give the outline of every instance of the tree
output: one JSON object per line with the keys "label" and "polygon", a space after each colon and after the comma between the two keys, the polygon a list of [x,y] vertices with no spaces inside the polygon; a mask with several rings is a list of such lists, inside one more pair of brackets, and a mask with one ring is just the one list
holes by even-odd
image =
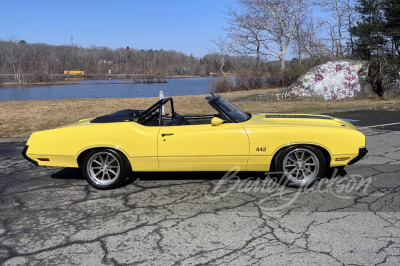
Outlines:
{"label": "tree", "polygon": [[353,55],[354,53],[354,44],[353,33],[352,29],[354,24],[354,14],[355,8],[351,0],[347,0],[347,19],[348,23],[349,41],[348,45],[349,44],[348,48],[350,49],[350,54]]}
{"label": "tree", "polygon": [[[204,75],[213,70],[214,59],[218,68],[213,72],[221,70],[226,72],[236,68],[247,68],[255,64],[255,59],[251,57],[227,56],[228,42],[223,43],[217,54],[213,54],[207,55],[200,59],[192,55],[186,55],[180,52],[169,50],[142,50],[121,48],[113,49],[102,47],[91,46],[90,48],[76,47],[69,45],[57,46],[42,44],[29,44],[18,40],[4,41],[0,41],[0,73],[12,75],[13,79],[18,82],[23,82],[33,78],[37,81],[47,78],[52,74],[62,74],[64,70],[82,70],[89,74],[107,74],[110,68],[114,73],[135,74],[179,75],[184,68],[185,74],[198,75]],[[220,62],[222,58],[224,66]],[[40,80],[36,80],[37,76]]]}
{"label": "tree", "polygon": [[383,2],[384,19],[385,17],[384,28],[384,34],[389,38],[390,42],[390,51],[391,55],[396,55],[394,56],[400,57],[400,0],[387,0]]}
{"label": "tree", "polygon": [[360,18],[356,25],[352,29],[352,33],[356,38],[354,52],[358,55],[365,59],[370,60],[372,55],[378,55],[384,47],[386,43],[386,40],[383,34],[384,25],[383,21],[382,0],[357,0],[356,11],[360,14]]}
{"label": "tree", "polygon": [[313,18],[311,17],[303,22],[296,30],[295,40],[297,45],[297,51],[299,59],[299,65],[301,65],[301,59],[303,54],[309,58],[313,64],[317,63],[319,59],[327,56],[328,52],[331,53],[321,36],[319,28],[315,26]]}
{"label": "tree", "polygon": [[265,60],[272,57],[278,59],[281,63],[281,73],[285,72],[285,58],[290,44],[296,33],[304,14],[311,5],[309,1],[305,0],[239,0],[240,11],[236,11],[232,9],[227,12],[228,18],[227,22],[231,26],[226,29],[228,36],[232,41],[234,51],[240,54],[247,55],[256,55],[257,61],[257,66],[259,67],[261,55]]}
{"label": "tree", "polygon": [[[321,2],[322,9],[329,14],[328,19],[325,19],[321,22],[327,26],[331,41],[331,52],[333,57],[339,58],[343,58],[346,49],[345,44],[345,40],[347,36],[346,32],[350,32],[350,28],[353,21],[351,0],[326,0]],[[352,42],[351,35],[350,33],[350,42]]]}
{"label": "tree", "polygon": [[15,81],[16,81],[20,83],[22,82],[21,77],[21,62],[23,61],[21,57],[22,53],[22,50],[20,46],[16,45],[16,41],[11,39],[9,42],[8,52],[8,56],[6,57],[8,62],[11,66],[14,76]]}
{"label": "tree", "polygon": [[232,41],[231,50],[237,54],[246,56],[251,55],[256,55],[256,67],[258,72],[260,65],[261,47],[263,40],[263,29],[258,26],[257,16],[249,16],[252,11],[251,9],[241,12],[236,12],[233,8],[229,8],[227,13],[228,17],[227,21],[230,26],[224,30],[227,32],[228,39],[229,37]]}
{"label": "tree", "polygon": [[[216,47],[216,50],[212,50],[210,51],[220,55],[220,62],[219,69],[222,74],[225,75],[224,69],[225,63],[225,59],[228,55],[229,48],[229,44],[227,38],[225,37],[219,36],[218,39],[212,41]],[[215,66],[215,61],[214,64]]]}

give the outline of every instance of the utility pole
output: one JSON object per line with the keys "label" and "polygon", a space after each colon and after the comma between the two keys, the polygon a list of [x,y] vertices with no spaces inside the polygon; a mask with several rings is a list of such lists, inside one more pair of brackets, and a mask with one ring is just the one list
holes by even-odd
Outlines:
{"label": "utility pole", "polygon": [[74,46],[73,41],[73,36],[71,36],[71,46],[73,47]]}

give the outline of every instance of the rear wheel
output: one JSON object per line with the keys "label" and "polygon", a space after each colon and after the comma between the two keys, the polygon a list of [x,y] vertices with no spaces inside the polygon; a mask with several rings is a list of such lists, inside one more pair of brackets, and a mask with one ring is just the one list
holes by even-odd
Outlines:
{"label": "rear wheel", "polygon": [[282,182],[288,185],[293,185],[299,187],[308,186],[324,175],[326,166],[324,157],[320,150],[312,146],[293,146],[285,149],[280,152],[277,157],[275,162],[277,170],[281,173],[281,182]]}
{"label": "rear wheel", "polygon": [[128,167],[125,157],[119,153],[111,149],[99,149],[88,152],[84,157],[81,167],[83,174],[90,185],[98,189],[111,189],[119,186],[123,180],[127,177]]}

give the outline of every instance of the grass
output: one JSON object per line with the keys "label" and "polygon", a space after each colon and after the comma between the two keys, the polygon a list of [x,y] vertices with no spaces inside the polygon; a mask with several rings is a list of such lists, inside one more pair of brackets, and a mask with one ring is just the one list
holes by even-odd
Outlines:
{"label": "grass", "polygon": [[[26,137],[35,131],[44,130],[58,127],[70,123],[75,122],[80,119],[95,117],[107,114],[124,109],[145,109],[159,99],[155,98],[138,98],[104,99],[94,98],[92,99],[39,100],[19,101],[10,101],[0,102],[0,137]],[[262,102],[258,101],[250,102],[235,102],[234,104],[244,111],[253,113],[266,112],[311,112],[344,108],[370,106],[387,107],[400,105],[400,99],[387,101],[372,99],[367,99],[365,100],[357,100],[326,102],[294,101],[282,101]],[[216,112],[206,102],[204,98],[207,95],[197,95],[195,96],[184,96],[174,97],[174,103],[176,111],[180,114],[211,114]],[[249,95],[265,93],[268,91],[275,91],[279,88],[271,90],[258,90],[237,92],[223,93],[221,95],[230,100]]]}

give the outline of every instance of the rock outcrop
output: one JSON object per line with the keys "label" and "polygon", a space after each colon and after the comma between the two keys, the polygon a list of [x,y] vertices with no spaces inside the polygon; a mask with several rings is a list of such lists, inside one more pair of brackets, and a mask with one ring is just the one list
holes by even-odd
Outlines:
{"label": "rock outcrop", "polygon": [[386,63],[382,64],[379,62],[375,62],[371,64],[369,74],[369,82],[371,87],[373,91],[384,99],[389,99],[393,98],[400,97],[400,68],[399,64],[393,63]]}
{"label": "rock outcrop", "polygon": [[368,73],[368,62],[357,60],[342,60],[340,61],[331,61],[321,65],[312,68],[303,75],[295,82],[287,88],[274,93],[271,93],[259,95],[253,95],[243,100],[261,100],[266,101],[270,100],[293,99],[299,99],[322,100],[328,101],[354,97],[366,94],[366,80]]}

